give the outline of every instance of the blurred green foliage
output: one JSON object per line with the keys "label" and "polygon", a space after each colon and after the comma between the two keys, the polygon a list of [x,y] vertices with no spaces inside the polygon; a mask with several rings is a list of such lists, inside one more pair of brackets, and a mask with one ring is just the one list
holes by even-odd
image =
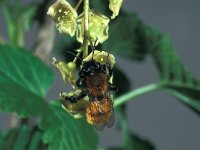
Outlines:
{"label": "blurred green foliage", "polygon": [[10,149],[19,150],[47,150],[47,145],[45,145],[42,141],[42,134],[41,130],[37,127],[30,127],[25,125],[21,125],[21,126],[14,128],[10,130],[3,136],[2,140],[2,144],[0,144],[0,150],[12,150]]}
{"label": "blurred green foliage", "polygon": [[[57,102],[47,102],[45,98],[47,91],[52,85],[54,78],[52,71],[47,65],[29,51],[24,48],[18,48],[23,45],[24,33],[30,29],[33,21],[37,21],[41,23],[41,16],[45,15],[43,9],[49,1],[46,0],[42,3],[34,4],[29,4],[26,6],[21,6],[17,2],[13,5],[9,5],[6,0],[1,0],[0,3],[7,27],[8,35],[9,39],[7,44],[0,44],[0,110],[8,112],[16,112],[20,117],[27,118],[36,117],[40,119],[37,129],[26,125],[22,125],[10,130],[5,134],[0,134],[0,147],[2,150],[11,149],[27,149],[31,150],[38,149],[65,150],[77,149],[82,150],[93,150],[97,148],[98,144],[98,138],[96,132],[84,119],[76,120],[64,111]],[[119,17],[110,23],[109,38],[102,46],[98,46],[97,49],[101,49],[109,52],[129,60],[142,62],[147,55],[151,56],[160,74],[160,88],[165,90],[182,102],[194,110],[199,113],[200,109],[200,82],[188,71],[179,58],[168,37],[162,34],[156,29],[150,27],[140,20],[136,14],[121,11]],[[154,148],[149,142],[140,138],[132,133],[129,129],[126,117],[126,104],[122,104],[117,110],[120,119],[119,123],[123,138],[123,143],[117,148],[107,148],[110,149],[116,149],[153,150]],[[114,97],[119,97],[129,92],[131,87],[129,80],[124,72],[120,68],[116,67],[114,71],[114,81],[120,90]],[[59,37],[53,49],[60,50],[60,55],[64,55],[67,61],[73,59],[66,55],[65,50],[73,51],[81,46],[73,40],[66,37]],[[91,2],[91,7],[102,12],[109,17],[111,13],[108,8],[108,1],[95,0]],[[13,15],[9,10],[14,10]]]}
{"label": "blurred green foliage", "polygon": [[[109,35],[109,39],[103,44],[102,49],[103,49],[109,52],[123,57],[127,59],[140,61],[143,60],[147,53],[147,49],[145,46],[145,27],[141,20],[133,13],[127,14],[129,13],[121,12],[119,17],[114,21],[112,23],[110,26]],[[114,43],[116,44],[111,44]]]}
{"label": "blurred green foliage", "polygon": [[154,29],[148,28],[147,33],[147,38],[151,39],[147,42],[147,47],[149,47],[149,52],[154,60],[160,74],[162,84],[164,89],[165,89],[171,94],[187,105],[192,108],[196,111],[200,111],[200,81],[193,76],[182,63],[177,54],[170,41],[169,37],[162,35]]}
{"label": "blurred green foliage", "polygon": [[49,67],[36,57],[26,50],[6,45],[0,45],[0,63],[0,109],[9,112],[16,112],[19,116],[24,117],[39,117],[41,121],[40,126],[43,132],[43,139],[46,144],[48,144],[49,149],[55,150],[56,149],[81,149],[79,150],[91,149],[92,150],[96,148],[97,144],[97,137],[95,132],[93,128],[86,123],[85,120],[75,120],[61,108],[60,104],[50,104],[45,101],[44,97],[47,91],[51,85],[53,80],[53,74]]}
{"label": "blurred green foliage", "polygon": [[12,5],[6,0],[1,0],[0,3],[0,7],[2,10],[7,28],[8,37],[11,44],[17,46],[15,45],[23,46],[24,44],[24,32],[29,30],[30,29],[33,22],[34,16],[36,12],[38,5],[34,4],[36,3],[31,3],[27,5],[23,6],[22,6],[18,0],[15,0]]}

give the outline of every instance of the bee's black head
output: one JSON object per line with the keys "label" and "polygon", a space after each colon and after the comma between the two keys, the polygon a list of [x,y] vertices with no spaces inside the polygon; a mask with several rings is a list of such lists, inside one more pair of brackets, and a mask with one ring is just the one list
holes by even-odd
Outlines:
{"label": "bee's black head", "polygon": [[86,62],[83,63],[83,68],[82,66],[81,72],[82,74],[88,76],[92,76],[96,74],[97,73],[102,70],[102,67],[100,63],[93,60]]}

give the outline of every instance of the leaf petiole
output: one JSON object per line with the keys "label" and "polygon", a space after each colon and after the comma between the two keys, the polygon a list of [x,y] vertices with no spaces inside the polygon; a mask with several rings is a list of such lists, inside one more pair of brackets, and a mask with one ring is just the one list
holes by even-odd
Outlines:
{"label": "leaf petiole", "polygon": [[128,93],[123,95],[119,97],[114,100],[114,107],[118,107],[127,102],[133,99],[138,96],[143,95],[145,93],[151,92],[161,88],[162,86],[163,88],[164,83],[162,82],[157,82],[159,83],[155,83],[144,86],[131,91],[132,92],[128,92]]}

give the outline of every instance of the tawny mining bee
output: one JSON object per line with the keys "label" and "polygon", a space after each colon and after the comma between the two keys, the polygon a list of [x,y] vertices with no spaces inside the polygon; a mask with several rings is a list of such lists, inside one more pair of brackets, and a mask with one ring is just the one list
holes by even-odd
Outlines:
{"label": "tawny mining bee", "polygon": [[[117,87],[115,87],[112,83],[112,79],[113,73],[112,69],[114,64],[111,65],[110,61],[109,63],[109,57],[115,58],[113,57],[115,56],[111,56],[107,53],[98,51],[94,51],[89,55],[88,59],[84,59],[83,62],[81,69],[79,73],[79,77],[76,83],[77,88],[81,91],[77,94],[69,96],[65,94],[65,95],[61,93],[61,97],[63,105],[64,105],[63,100],[68,101],[73,105],[74,103],[74,105],[84,98],[84,97],[88,96],[89,100],[87,103],[85,113],[87,120],[88,123],[91,124],[97,128],[97,129],[102,130],[105,126],[109,127],[109,128],[113,126],[115,118],[113,105],[112,98],[110,94],[110,91],[117,91]],[[103,57],[93,57],[98,55],[98,54]]]}

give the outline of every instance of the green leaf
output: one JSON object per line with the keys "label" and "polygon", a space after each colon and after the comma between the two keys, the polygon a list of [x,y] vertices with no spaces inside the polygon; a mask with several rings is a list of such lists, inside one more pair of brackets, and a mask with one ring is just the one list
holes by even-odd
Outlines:
{"label": "green leaf", "polygon": [[113,81],[114,85],[118,88],[118,93],[117,91],[116,96],[119,96],[129,91],[131,86],[130,83],[129,79],[128,78],[124,73],[124,72],[119,69],[119,67],[114,67],[113,72],[114,76]]}
{"label": "green leaf", "polygon": [[[97,143],[97,136],[92,126],[88,125],[85,120],[76,120],[70,116],[61,108],[61,104],[60,103],[58,104],[54,104],[49,107],[48,105],[43,105],[43,107],[38,110],[35,109],[35,111],[42,111],[42,116],[41,127],[44,131],[44,142],[49,145],[49,149],[52,150],[58,149],[60,150],[71,149],[90,150],[96,149]],[[18,134],[13,132],[11,138],[9,138],[8,143],[5,145],[10,145],[9,143],[13,141],[16,134]],[[38,139],[36,134],[36,137],[32,139],[32,142],[34,142],[38,143]],[[35,145],[36,144],[32,143],[30,145],[31,149],[35,150],[34,149]],[[19,142],[18,145],[23,145],[23,143]],[[45,108],[45,112],[41,110]],[[24,137],[23,133],[21,137]]]}
{"label": "green leaf", "polygon": [[109,17],[113,14],[112,13],[109,9],[109,0],[102,0],[104,1],[100,0],[93,0],[91,1],[90,2],[91,8],[95,8],[95,10],[101,12],[101,13],[107,15],[105,16]]}
{"label": "green leaf", "polygon": [[[49,145],[49,149],[55,150],[55,149],[59,148],[59,150],[72,149],[78,149],[83,150],[87,149],[88,150],[92,150],[96,148],[97,144],[97,137],[94,130],[91,126],[86,123],[85,119],[83,120],[76,120],[70,116],[69,115],[68,113],[63,110],[60,103],[56,105],[49,106],[48,104],[36,97],[34,100],[34,98],[29,101],[28,101],[22,98],[20,102],[18,99],[10,102],[10,105],[6,104],[3,106],[9,105],[8,109],[13,111],[16,107],[16,110],[18,114],[22,114],[26,116],[31,116],[35,115],[40,116],[41,120],[41,127],[44,131],[44,142]],[[30,147],[34,147],[36,145],[34,145]],[[19,102],[18,106],[16,103]],[[36,142],[38,141],[36,138]]]}
{"label": "green leaf", "polygon": [[10,130],[8,132],[3,138],[2,143],[0,146],[0,149],[5,150],[11,150],[9,149],[16,150],[26,150],[47,149],[45,145],[42,142],[42,134],[41,130],[40,130],[36,127],[32,128],[25,125],[24,125],[17,127]]}
{"label": "green leaf", "polygon": [[154,150],[154,147],[149,141],[142,139],[139,137],[133,134],[131,134],[127,143],[126,144],[125,149],[140,150]]}
{"label": "green leaf", "polygon": [[[53,81],[53,74],[49,67],[43,63],[40,59],[35,56],[34,56],[29,52],[22,48],[18,48],[12,47],[8,45],[0,45],[0,84],[11,83],[18,87],[22,88],[21,89],[29,91],[35,94],[40,96],[44,96],[51,85]],[[16,92],[18,91],[17,87],[16,89],[11,92]]]}
{"label": "green leaf", "polygon": [[43,108],[45,108],[47,104],[46,103],[42,97],[38,96],[24,88],[13,82],[3,81],[2,82],[0,78],[0,108],[5,111],[10,112],[16,112],[19,116],[24,117],[42,116],[42,115],[46,113],[46,109]]}
{"label": "green leaf", "polygon": [[147,35],[149,51],[151,54],[160,73],[161,79],[162,83],[163,81],[163,86],[168,89],[169,93],[170,93],[189,106],[197,110],[198,111],[200,111],[200,81],[195,78],[186,68],[182,63],[177,54],[171,43],[169,38],[167,36],[163,35],[162,35],[157,31],[156,30],[151,28],[147,28]]}
{"label": "green leaf", "polygon": [[[32,55],[27,51],[23,49],[19,48],[14,48],[7,45],[0,45],[0,108],[5,111],[14,112],[21,116],[26,117],[39,116],[42,121],[41,126],[44,131],[44,141],[49,144],[49,149],[54,150],[58,148],[59,150],[72,149],[95,149],[97,144],[97,137],[95,133],[93,128],[87,124],[85,120],[75,120],[71,117],[61,108],[61,104],[57,105],[50,106],[44,101],[43,97],[47,90],[51,84],[53,78],[52,73],[47,66],[36,57]],[[7,145],[14,141],[15,136],[17,136],[19,132],[11,132],[12,136],[8,136]],[[23,143],[19,142],[19,145],[24,145]],[[34,150],[34,145],[30,147]],[[24,134],[21,135],[24,137]]]}
{"label": "green leaf", "polygon": [[11,129],[5,136],[2,141],[2,145],[1,145],[0,149],[4,150],[8,150],[11,149],[14,143],[15,139],[17,135],[17,131],[18,133],[17,129]]}
{"label": "green leaf", "polygon": [[[74,56],[68,53],[67,51],[69,51],[73,53],[77,54],[77,51],[76,50],[80,48],[81,44],[77,42],[75,38],[72,38],[68,36],[60,36],[60,38],[56,39],[55,43],[54,48],[55,49],[54,54],[59,56],[59,57],[64,59],[66,62],[70,62],[73,61],[74,57]],[[82,62],[81,61],[77,61],[77,66],[80,66]]]}
{"label": "green leaf", "polygon": [[31,140],[30,144],[29,142],[28,150],[38,150],[36,149],[44,150],[48,149],[47,145],[45,145],[42,141],[42,132],[38,130],[39,131],[35,131],[31,138],[30,142]]}
{"label": "green leaf", "polygon": [[18,132],[17,136],[15,136],[15,140],[12,142],[15,142],[13,145],[12,149],[22,149],[20,150],[25,149],[25,147],[28,142],[29,136],[30,136],[30,132],[31,132],[29,128],[25,126],[21,126]]}
{"label": "green leaf", "polygon": [[[193,76],[186,68],[182,63],[178,57],[168,37],[162,34],[158,31],[146,25],[139,20],[136,15],[129,13],[131,14],[123,13],[123,11],[116,21],[110,27],[109,39],[103,44],[103,49],[115,54],[129,58],[133,60],[143,60],[144,56],[149,53],[153,58],[160,73],[161,77],[161,81],[164,88],[167,88],[170,93],[189,106],[200,112],[200,81],[193,77]],[[114,45],[111,43],[116,43]]]}
{"label": "green leaf", "polygon": [[115,20],[113,22],[110,26],[109,31],[109,37],[107,41],[103,44],[103,49],[111,53],[128,58],[132,60],[143,60],[145,55],[147,52],[147,50],[145,46],[145,29],[143,24],[138,18],[135,14],[131,13],[132,14],[128,14],[121,11],[121,15]]}
{"label": "green leaf", "polygon": [[[160,73],[161,77],[161,81],[164,88],[167,88],[170,93],[189,106],[200,112],[200,81],[193,77],[193,76],[186,68],[182,63],[178,57],[168,37],[162,34],[158,31],[146,25],[138,19],[136,15],[129,13],[131,14],[124,13],[122,12],[118,19],[113,24],[110,28],[109,39],[103,44],[103,49],[115,54],[136,60],[142,60],[146,54],[150,54],[153,58]],[[114,45],[112,43],[118,43]]]}
{"label": "green leaf", "polygon": [[44,141],[49,144],[49,149],[52,150],[58,149],[59,150],[77,150],[95,150],[97,146],[97,136],[95,132],[93,127],[86,123],[85,119],[77,119],[77,120],[72,117],[66,112],[61,108],[61,104],[57,102],[53,102],[55,103],[50,104],[49,113],[49,115],[45,117],[42,121],[41,126],[44,131]]}
{"label": "green leaf", "polygon": [[124,147],[114,147],[103,149],[101,150],[155,150],[154,146],[148,141],[141,138],[136,135],[132,134],[131,134],[128,141]]}
{"label": "green leaf", "polygon": [[0,45],[0,108],[5,111],[11,112],[15,112],[19,115],[25,117],[36,116],[40,116],[46,113],[44,108],[47,105],[43,98],[51,84],[53,80],[53,75],[51,70],[40,60],[35,56],[34,56],[29,52],[21,48],[16,48],[6,45]]}

